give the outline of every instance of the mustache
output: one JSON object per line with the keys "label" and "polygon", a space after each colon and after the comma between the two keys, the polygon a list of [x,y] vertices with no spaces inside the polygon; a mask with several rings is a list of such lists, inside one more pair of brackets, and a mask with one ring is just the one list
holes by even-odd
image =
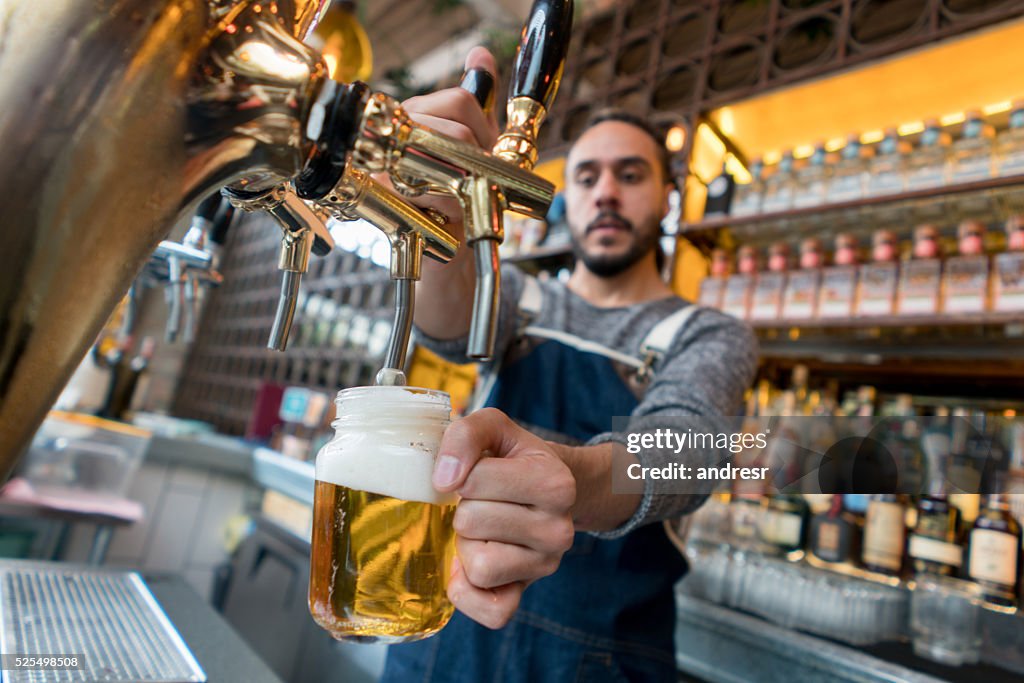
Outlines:
{"label": "mustache", "polygon": [[606,210],[598,214],[586,227],[585,234],[589,234],[600,225],[612,222],[620,224],[625,229],[629,231],[635,230],[633,224],[615,211]]}

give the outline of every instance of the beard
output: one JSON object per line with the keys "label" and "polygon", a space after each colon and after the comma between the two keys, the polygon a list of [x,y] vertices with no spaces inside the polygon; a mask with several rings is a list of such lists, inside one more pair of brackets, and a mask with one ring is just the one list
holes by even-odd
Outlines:
{"label": "beard", "polygon": [[622,224],[635,238],[631,246],[623,253],[611,255],[605,254],[599,255],[587,254],[582,245],[582,240],[573,235],[572,240],[574,254],[577,260],[582,261],[586,268],[599,277],[614,277],[626,271],[658,247],[661,232],[660,223],[644,226],[644,229],[638,231],[632,223],[615,212],[607,211],[598,215],[584,230],[584,239],[593,227],[610,218]]}

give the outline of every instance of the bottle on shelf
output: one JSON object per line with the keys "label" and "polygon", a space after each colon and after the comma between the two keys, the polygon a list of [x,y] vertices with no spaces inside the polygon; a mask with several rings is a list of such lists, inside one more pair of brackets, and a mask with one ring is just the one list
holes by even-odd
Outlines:
{"label": "bottle on shelf", "polygon": [[872,262],[860,266],[858,273],[858,294],[856,308],[857,316],[885,316],[894,314],[896,292],[899,276],[899,268],[898,259],[899,251],[897,235],[893,231],[883,229],[875,232],[872,238]]}
{"label": "bottle on shelf", "polygon": [[794,165],[794,159],[791,151],[787,151],[782,156],[773,173],[765,179],[762,203],[762,212],[766,214],[784,211],[792,209],[797,187],[793,177]]}
{"label": "bottle on shelf", "polygon": [[788,277],[783,302],[782,317],[786,319],[809,319],[815,317],[824,261],[824,252],[821,240],[816,238],[807,238],[800,243],[800,252],[799,269],[791,272]]}
{"label": "bottle on shelf", "polygon": [[908,552],[915,574],[924,573],[947,576],[956,576],[960,571],[963,561],[963,549],[959,543],[961,518],[959,509],[951,503],[945,492],[946,469],[943,465],[948,459],[931,464],[925,494],[918,500],[915,526],[909,540]]}
{"label": "bottle on shelf", "polygon": [[815,515],[811,522],[809,537],[809,551],[815,557],[828,563],[852,563],[858,555],[858,529],[856,517],[852,512],[844,508],[843,495],[835,494],[831,497],[831,504],[827,511]]}
{"label": "bottle on shelf", "polygon": [[993,176],[994,154],[994,142],[995,132],[993,126],[985,121],[980,111],[973,110],[966,113],[966,118],[963,124],[960,137],[952,146],[950,157],[951,166],[949,175],[951,182],[960,183],[987,179]]}
{"label": "bottle on shelf", "polygon": [[817,317],[822,319],[835,318],[848,318],[854,316],[858,271],[858,246],[856,236],[846,233],[841,233],[835,236],[834,247],[833,266],[823,268],[817,312]]}
{"label": "bottle on shelf", "polygon": [[752,182],[744,184],[736,184],[731,210],[731,215],[737,217],[756,215],[760,213],[764,189],[764,164],[762,158],[756,158],[751,161],[749,171]]}
{"label": "bottle on shelf", "polygon": [[969,534],[967,573],[969,578],[981,586],[986,600],[994,604],[1009,607],[1016,606],[1021,566],[1021,526],[1011,513],[1000,480],[994,490],[985,497],[985,505],[980,511]]}
{"label": "bottle on shelf", "polygon": [[736,187],[735,179],[723,162],[721,173],[708,184],[704,212],[704,218],[729,215]]}
{"label": "bottle on shelf", "polygon": [[993,263],[992,311],[1024,311],[1024,215],[1015,215],[1006,220],[1007,250],[994,256]]}
{"label": "bottle on shelf", "polygon": [[772,550],[780,554],[792,556],[801,551],[805,546],[808,527],[809,506],[800,493],[777,493],[769,496],[767,506],[761,518],[758,530],[761,540]]}
{"label": "bottle on shelf", "polygon": [[722,301],[722,311],[739,319],[747,319],[754,286],[760,266],[759,256],[755,248],[746,244],[738,250],[737,259],[737,272],[728,278],[725,285],[725,290]]}
{"label": "bottle on shelf", "polygon": [[1014,176],[1024,174],[1024,100],[1018,100],[1013,103],[1009,120],[1009,126],[996,137],[995,150],[997,172],[1000,177]]}
{"label": "bottle on shelf", "polygon": [[985,224],[975,220],[965,220],[958,226],[958,255],[948,259],[945,266],[942,309],[946,313],[981,313],[989,309],[989,279],[990,261],[985,251],[984,240],[986,229]]}
{"label": "bottle on shelf", "polygon": [[794,173],[794,179],[796,190],[793,199],[793,208],[804,208],[818,206],[829,201],[827,190],[829,182],[829,169],[826,164],[827,154],[823,143],[818,143],[805,165]]}
{"label": "bottle on shelf", "polygon": [[723,249],[717,248],[712,251],[711,257],[710,274],[701,281],[700,293],[698,301],[699,305],[721,309],[727,281],[732,272],[731,254]]}
{"label": "bottle on shelf", "polygon": [[920,136],[918,147],[908,156],[906,190],[919,190],[940,187],[946,184],[951,138],[949,134],[943,130],[938,120],[932,119],[925,122],[925,128]]}
{"label": "bottle on shelf", "polygon": [[771,245],[769,249],[768,272],[762,272],[757,277],[750,307],[749,319],[753,321],[774,320],[779,317],[790,263],[790,250],[789,245],[783,242],[778,242]]}
{"label": "bottle on shelf", "polygon": [[872,196],[881,196],[903,192],[906,187],[906,168],[907,156],[912,146],[902,139],[895,128],[885,130],[885,136],[878,144],[875,156],[868,161],[867,195]]}
{"label": "bottle on shelf", "polygon": [[912,258],[902,264],[898,294],[898,311],[900,315],[938,314],[940,301],[940,289],[942,282],[942,264],[938,230],[934,225],[926,224],[917,227],[914,232],[913,241]]}
{"label": "bottle on shelf", "polygon": [[828,201],[833,203],[859,200],[866,196],[871,149],[862,145],[858,134],[850,134],[846,146],[842,149],[839,161],[835,164],[829,190]]}
{"label": "bottle on shelf", "polygon": [[903,569],[906,535],[905,519],[906,515],[906,506],[905,497],[894,493],[872,495],[867,506],[862,553],[862,565],[871,572],[899,577]]}

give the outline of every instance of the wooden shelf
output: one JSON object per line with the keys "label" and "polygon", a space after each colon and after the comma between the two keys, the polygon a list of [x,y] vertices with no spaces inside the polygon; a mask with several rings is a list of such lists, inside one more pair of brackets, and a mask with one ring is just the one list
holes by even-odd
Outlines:
{"label": "wooden shelf", "polygon": [[791,319],[779,318],[761,321],[748,321],[749,325],[755,329],[775,329],[798,328],[804,329],[859,328],[908,328],[931,327],[958,327],[967,326],[1024,324],[1024,311],[1018,312],[990,312],[974,314],[880,316],[824,319]]}

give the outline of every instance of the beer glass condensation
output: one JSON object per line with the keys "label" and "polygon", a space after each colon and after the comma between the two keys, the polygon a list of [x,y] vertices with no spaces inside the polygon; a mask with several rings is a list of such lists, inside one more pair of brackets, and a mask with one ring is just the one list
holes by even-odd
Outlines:
{"label": "beer glass condensation", "polygon": [[422,639],[439,631],[449,620],[454,610],[446,594],[454,549],[452,522],[457,496],[435,492],[430,480],[441,437],[450,420],[450,399],[444,392],[404,387],[377,386],[346,389],[338,393],[334,438],[317,455],[309,596],[310,611],[315,621],[339,640],[394,643]]}

